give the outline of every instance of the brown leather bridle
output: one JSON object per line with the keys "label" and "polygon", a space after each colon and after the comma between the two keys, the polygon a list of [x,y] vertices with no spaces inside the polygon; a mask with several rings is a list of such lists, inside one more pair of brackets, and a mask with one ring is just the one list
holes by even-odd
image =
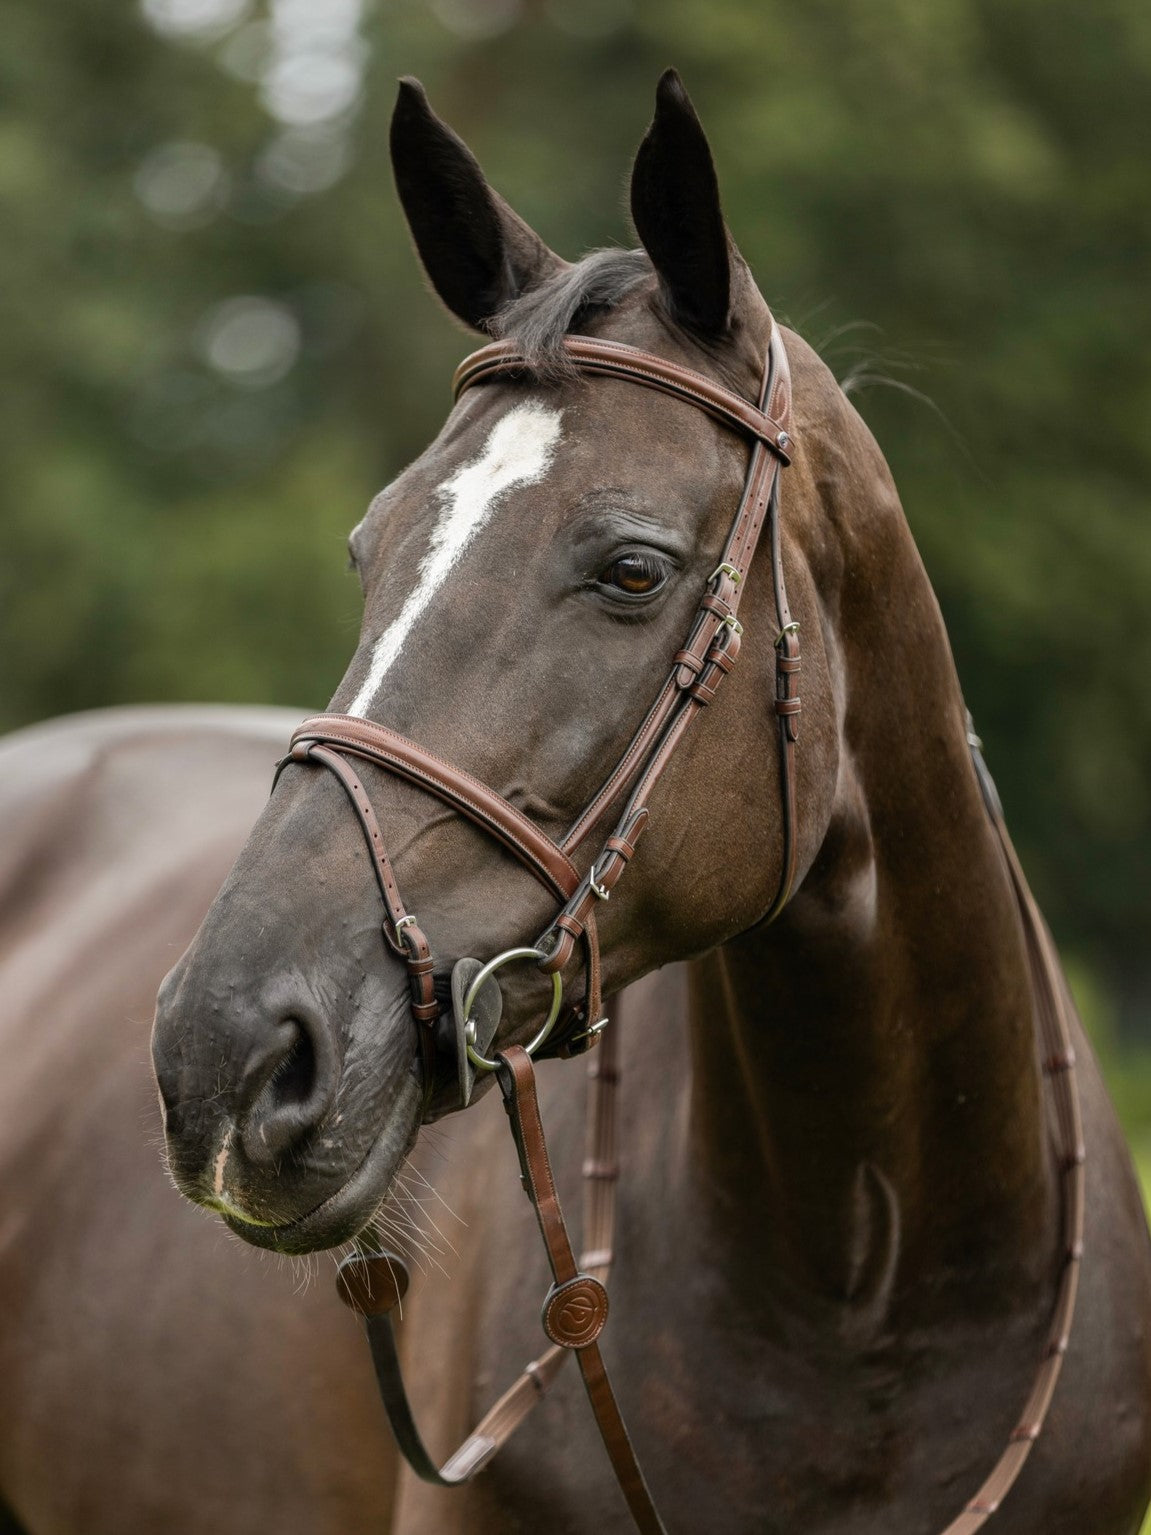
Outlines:
{"label": "brown leather bridle", "polygon": [[[568,358],[581,373],[625,379],[688,401],[753,441],[744,488],[727,541],[663,686],[617,765],[559,844],[490,787],[388,728],[355,716],[324,714],[303,721],[277,774],[290,763],[320,764],[337,776],[360,822],[386,912],[383,939],[407,967],[423,1072],[425,1118],[430,1116],[446,1054],[457,1054],[457,1091],[436,1104],[437,1112],[467,1105],[463,1051],[478,1070],[495,1070],[553,1276],[541,1318],[552,1347],[527,1367],[448,1462],[437,1468],[415,1426],[399,1366],[390,1313],[408,1285],[403,1261],[391,1253],[360,1252],[340,1264],[339,1291],[345,1302],[363,1316],[382,1398],[401,1451],[419,1476],[440,1486],[454,1486],[474,1478],[527,1416],[566,1358],[575,1353],[608,1455],[636,1526],[645,1535],[666,1535],[630,1443],[597,1343],[608,1314],[607,1280],[614,1228],[616,1040],[610,1028],[591,1067],[584,1209],[585,1250],[577,1263],[558,1202],[539,1113],[531,1054],[580,1054],[610,1022],[602,1016],[596,906],[609,897],[631,859],[650,815],[651,794],[689,724],[712,699],[738,657],[742,627],[736,615],[746,578],[765,525],[768,531],[775,606],[775,711],[779,726],[783,864],[776,895],[761,921],[774,920],[790,898],[796,870],[795,748],[801,702],[792,689],[800,666],[798,627],[788,607],[780,549],[780,474],[790,460],[790,375],[782,339],[774,321],[758,401],[754,405],[703,375],[627,345],[579,337],[564,338]],[[455,1032],[445,1039],[429,940],[404,906],[371,802],[349,759],[366,760],[432,793],[492,835],[559,900],[559,910],[537,942],[487,961],[461,960],[453,980]],[[998,1508],[1018,1476],[1045,1422],[1071,1332],[1083,1246],[1085,1153],[1066,1002],[1053,944],[1020,870],[978,742],[969,732],[974,765],[1020,913],[1046,1072],[1053,1084],[1062,1178],[1064,1260],[1044,1356],[1020,1421],[984,1484],[942,1535],[973,1535]],[[475,1029],[482,988],[502,963],[531,957],[553,981],[552,1013],[528,1047],[506,1046],[489,1061]],[[467,357],[455,374],[455,395],[486,380],[530,377],[528,364],[510,343],[492,343]],[[556,1028],[562,971],[582,942],[587,976],[582,1001]],[[626,793],[623,810],[583,874],[572,860],[611,806]]]}
{"label": "brown leather bridle", "polygon": [[[757,405],[701,374],[628,345],[579,337],[564,338],[568,359],[583,374],[621,378],[684,399],[753,441],[744,488],[727,540],[701,598],[684,645],[674,654],[667,679],[618,763],[559,844],[515,807],[481,781],[383,725],[352,715],[324,714],[305,720],[293,735],[288,761],[319,763],[337,776],[361,824],[387,915],[382,935],[408,969],[412,1010],[422,1051],[426,1115],[443,1069],[444,1041],[437,1052],[436,1028],[442,1010],[434,994],[432,949],[416,917],[405,908],[372,804],[348,758],[364,759],[425,789],[489,833],[528,869],[561,905],[535,944],[498,958],[535,956],[542,973],[558,978],[582,942],[585,961],[584,995],[579,1009],[569,1009],[559,1028],[542,1030],[531,1053],[572,1055],[586,1048],[603,1024],[596,906],[607,900],[632,858],[648,821],[650,796],[690,723],[711,700],[738,657],[742,627],[737,615],[746,577],[765,526],[770,544],[777,623],[775,701],[781,749],[782,864],[777,893],[763,920],[772,921],[789,899],[795,872],[794,752],[801,704],[792,687],[800,666],[798,627],[789,610],[779,545],[779,476],[789,459],[791,388],[786,352],[774,321]],[[461,362],[454,379],[455,397],[487,381],[523,378],[527,364],[511,344],[497,341]],[[627,799],[612,830],[583,874],[572,861],[607,811],[626,791]],[[469,1040],[472,1064],[494,1068]],[[449,1098],[446,1108],[463,1106]]]}

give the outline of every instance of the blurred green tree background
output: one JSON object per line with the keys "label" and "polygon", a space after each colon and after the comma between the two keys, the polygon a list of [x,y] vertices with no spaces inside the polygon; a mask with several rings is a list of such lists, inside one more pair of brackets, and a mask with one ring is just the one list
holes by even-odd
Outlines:
{"label": "blurred green tree background", "polygon": [[[322,706],[344,667],[358,624],[358,589],[344,569],[343,539],[371,496],[434,434],[446,409],[449,372],[468,343],[424,292],[390,185],[385,137],[396,75],[415,72],[509,198],[562,254],[629,240],[622,189],[663,66],[680,67],[712,138],[731,227],[775,309],[822,350],[884,445],[945,611],[966,689],[1034,885],[1070,960],[1098,1037],[1151,1047],[1151,649],[1148,487],[1151,482],[1151,181],[1147,157],[1151,14],[1145,0],[672,0],[59,0],[9,9],[0,69],[0,189],[8,215],[0,252],[3,508],[0,532],[0,726],[100,704],[162,699],[256,700]],[[1151,1073],[1119,1086],[1133,1114]]]}

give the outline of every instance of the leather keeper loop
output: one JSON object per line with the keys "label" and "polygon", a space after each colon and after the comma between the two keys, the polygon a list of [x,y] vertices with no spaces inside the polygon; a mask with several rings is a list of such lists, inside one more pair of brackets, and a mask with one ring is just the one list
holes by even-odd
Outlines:
{"label": "leather keeper loop", "polygon": [[[674,662],[677,667],[691,671],[695,675],[701,670],[705,659],[687,650],[680,650],[675,655]],[[686,686],[688,684],[684,683],[680,685]]]}
{"label": "leather keeper loop", "polygon": [[635,845],[627,841],[621,836],[613,835],[608,838],[605,845],[606,850],[618,854],[625,862],[630,861],[635,851]]}
{"label": "leather keeper loop", "polygon": [[787,698],[779,698],[774,701],[775,713],[780,716],[795,716],[801,712],[801,700],[797,697],[789,697]]}
{"label": "leather keeper loop", "polygon": [[692,634],[686,647],[675,654],[676,670],[675,679],[678,686],[686,690],[705,665],[709,652],[713,647],[721,627],[716,614],[701,613],[697,628]]}
{"label": "leather keeper loop", "polygon": [[714,645],[708,655],[706,664],[710,668],[717,668],[725,674],[729,674],[737,659],[740,646],[740,636],[733,633],[726,646]]}

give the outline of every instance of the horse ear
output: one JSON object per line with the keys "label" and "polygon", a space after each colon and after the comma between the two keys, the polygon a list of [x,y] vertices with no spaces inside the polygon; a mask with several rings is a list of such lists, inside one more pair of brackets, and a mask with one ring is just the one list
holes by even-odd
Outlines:
{"label": "horse ear", "polygon": [[690,99],[676,70],[668,69],[657,86],[655,117],[637,153],[631,180],[631,208],[634,226],[659,275],[666,303],[676,321],[709,337],[718,337],[728,329],[731,305],[733,248],[723,219],[716,174],[708,142]]}
{"label": "horse ear", "polygon": [[447,307],[470,327],[479,330],[509,301],[565,265],[487,183],[479,163],[461,139],[433,113],[419,80],[403,78],[391,122],[390,143],[395,182],[418,254],[432,285]]}

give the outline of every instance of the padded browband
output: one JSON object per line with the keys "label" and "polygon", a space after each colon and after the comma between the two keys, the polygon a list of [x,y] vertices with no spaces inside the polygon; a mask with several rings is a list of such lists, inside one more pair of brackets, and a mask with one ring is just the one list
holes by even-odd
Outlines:
{"label": "padded browband", "polygon": [[[563,338],[563,348],[580,372],[619,377],[636,381],[689,402],[735,430],[764,443],[785,464],[791,463],[788,452],[792,439],[787,429],[756,405],[696,371],[623,343],[573,336]],[[510,342],[496,341],[476,351],[462,361],[453,377],[453,395],[456,400],[472,385],[504,375],[521,376],[532,371],[530,361]]]}

